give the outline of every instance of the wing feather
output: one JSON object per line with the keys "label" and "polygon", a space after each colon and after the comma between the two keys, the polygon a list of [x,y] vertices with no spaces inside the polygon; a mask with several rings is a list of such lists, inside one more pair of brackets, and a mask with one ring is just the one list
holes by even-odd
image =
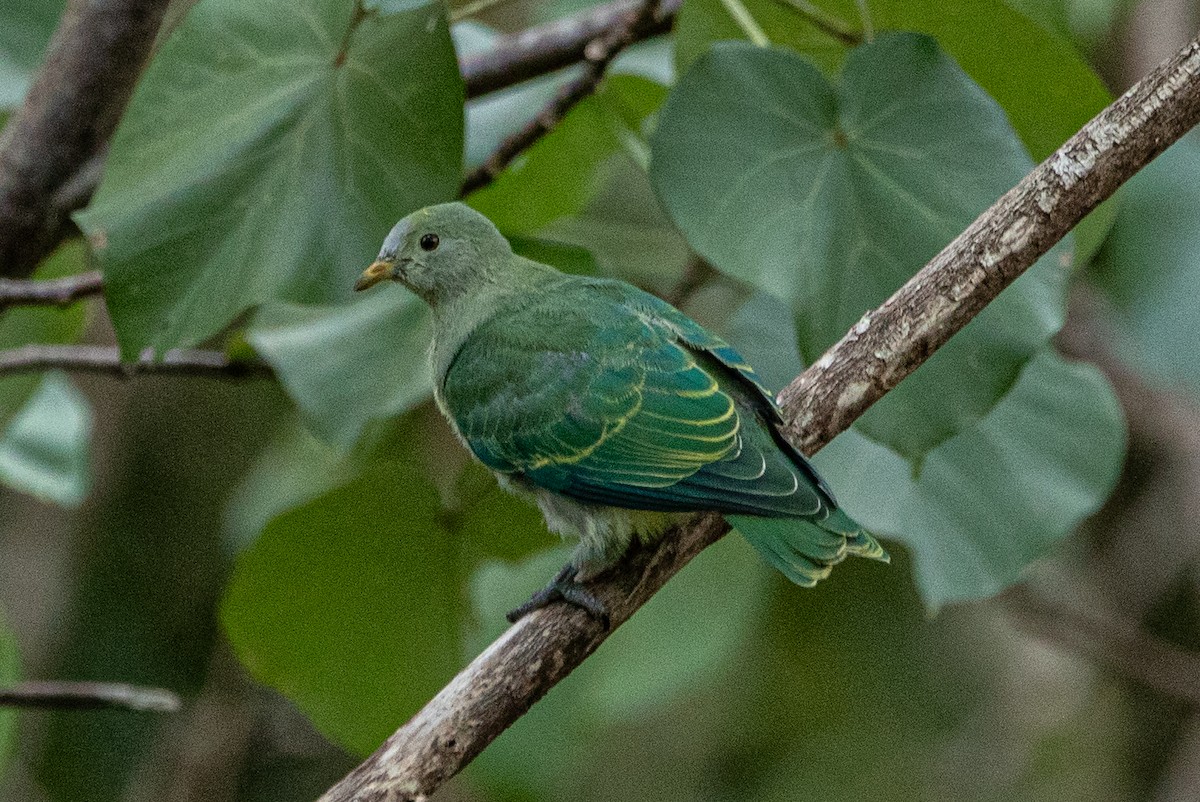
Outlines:
{"label": "wing feather", "polygon": [[780,419],[776,405],[755,374],[735,350],[672,307],[647,294],[616,282],[583,280],[555,285],[557,291],[498,314],[474,333],[453,360],[441,384],[444,400],[462,436],[480,459],[494,470],[523,476],[534,483],[585,502],[659,511],[714,510],[752,515],[789,517],[816,514],[827,501],[825,490],[797,453],[782,449],[771,427]]}

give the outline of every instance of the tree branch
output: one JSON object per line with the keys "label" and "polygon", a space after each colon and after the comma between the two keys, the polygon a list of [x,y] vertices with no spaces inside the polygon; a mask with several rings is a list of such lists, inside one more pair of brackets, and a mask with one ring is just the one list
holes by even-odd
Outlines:
{"label": "tree branch", "polygon": [[[1200,42],[1193,41],[1094,119],[981,216],[875,312],[870,313],[811,367],[794,380],[781,396],[790,438],[808,454],[814,453],[924,361],[1089,212],[1144,165],[1200,120]],[[563,604],[535,611],[505,632],[362,764],[323,796],[321,801],[424,799],[463,767],[601,644],[608,635],[586,613]],[[624,622],[691,558],[729,529],[719,516],[709,512],[669,531],[652,549],[640,550],[587,588],[610,607],[613,629]]]}
{"label": "tree branch", "polygon": [[[473,98],[497,91],[585,60],[587,44],[613,31],[626,28],[638,12],[639,0],[619,0],[594,7],[579,14],[529,29],[521,33],[502,38],[491,50],[460,60],[460,70],[466,84],[466,97]],[[657,11],[645,24],[635,27],[633,37],[637,41],[668,32],[683,0],[662,0]]]}
{"label": "tree branch", "polygon": [[243,378],[266,378],[273,375],[271,368],[260,360],[232,360],[222,352],[193,349],[173,349],[164,353],[161,360],[155,360],[152,352],[147,351],[134,363],[121,363],[118,347],[112,346],[76,345],[46,345],[36,344],[0,351],[0,376],[53,369],[126,378],[147,374],[174,376],[199,376],[234,379]]}
{"label": "tree branch", "polygon": [[976,220],[879,308],[869,313],[781,394],[780,403],[793,410],[787,433],[808,452],[818,450],[912,372],[1093,209],[1146,164],[1194,126],[1200,117],[1200,46],[1194,41],[1143,79],[1091,121]]}
{"label": "tree branch", "polygon": [[82,298],[102,292],[103,282],[101,274],[96,271],[58,279],[39,281],[24,279],[10,279],[0,278],[0,310],[10,306],[35,305],[49,305],[66,306]]}
{"label": "tree branch", "polygon": [[48,50],[48,54],[21,108],[15,113],[0,139],[0,275],[19,278],[30,275],[40,260],[70,231],[69,209],[56,205],[54,196],[103,147],[114,130],[150,52],[168,0],[73,0],[66,10]]}
{"label": "tree branch", "polygon": [[0,707],[13,707],[67,710],[88,710],[114,708],[136,711],[173,713],[182,709],[182,702],[178,695],[165,689],[135,686],[121,683],[30,681],[6,688],[0,688]]}
{"label": "tree branch", "polygon": [[1200,707],[1200,652],[1185,649],[1144,630],[1137,622],[1118,617],[1078,609],[1072,604],[1043,597],[1024,585],[1019,585],[1005,592],[1001,597],[1022,627],[1037,635],[1083,653],[1118,674],[1141,683],[1165,695]]}
{"label": "tree branch", "polygon": [[553,129],[572,108],[595,91],[607,68],[620,52],[637,39],[639,31],[647,30],[654,26],[657,15],[658,0],[644,0],[634,14],[622,17],[622,24],[608,28],[584,47],[586,63],[584,74],[560,89],[555,98],[540,111],[525,127],[505,140],[485,161],[465,179],[461,192],[464,196],[489,184],[521,153],[530,147]]}

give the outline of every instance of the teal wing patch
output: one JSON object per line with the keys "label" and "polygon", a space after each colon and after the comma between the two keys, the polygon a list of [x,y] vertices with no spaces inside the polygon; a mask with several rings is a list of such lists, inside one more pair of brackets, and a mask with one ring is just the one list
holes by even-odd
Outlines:
{"label": "teal wing patch", "polygon": [[832,505],[811,470],[773,431],[775,405],[736,351],[678,311],[647,294],[615,282],[584,280],[556,285],[558,290],[497,315],[473,334],[448,368],[441,392],[463,437],[480,460],[496,471],[523,476],[535,484],[582,501],[630,508],[669,511],[711,510],[778,517],[813,516]]}
{"label": "teal wing patch", "polygon": [[540,485],[569,494],[577,486],[621,488],[669,487],[735,449],[740,419],[733,400],[694,354],[674,338],[672,331],[622,305],[607,303],[605,298],[572,285],[563,292],[498,316],[474,333],[449,367],[443,385],[443,398],[461,433],[479,458],[496,471],[521,474]]}

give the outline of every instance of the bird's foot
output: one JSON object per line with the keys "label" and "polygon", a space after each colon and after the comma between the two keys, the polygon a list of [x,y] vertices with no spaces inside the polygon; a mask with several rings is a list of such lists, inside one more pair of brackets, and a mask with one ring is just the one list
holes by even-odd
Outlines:
{"label": "bird's foot", "polygon": [[562,601],[585,610],[607,630],[611,626],[607,606],[573,579],[577,570],[574,565],[567,564],[548,585],[534,594],[529,601],[509,612],[506,617],[510,623],[515,623],[526,615],[557,601]]}

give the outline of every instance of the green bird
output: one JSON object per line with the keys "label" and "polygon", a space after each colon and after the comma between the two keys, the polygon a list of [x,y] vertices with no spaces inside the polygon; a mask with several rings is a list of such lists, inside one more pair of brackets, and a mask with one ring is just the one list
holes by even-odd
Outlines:
{"label": "green bird", "polygon": [[487,218],[458,202],[420,209],[397,223],[386,238],[376,261],[358,279],[356,291],[390,279],[405,286],[431,306],[435,326],[431,354],[436,402],[463,443],[510,491],[533,496],[551,531],[580,538],[571,560],[549,585],[509,615],[510,621],[558,599],[583,607],[607,624],[605,606],[581,585],[620,561],[634,539],[649,543],[679,514],[710,510],[726,514],[730,523],[772,564],[798,585],[811,587],[850,553],[887,562],[887,553],[871,535],[839,509],[832,493],[810,464],[781,434],[782,417],[775,401],[743,358],[727,343],[667,303],[622,281],[569,275],[515,254],[507,240]]}

